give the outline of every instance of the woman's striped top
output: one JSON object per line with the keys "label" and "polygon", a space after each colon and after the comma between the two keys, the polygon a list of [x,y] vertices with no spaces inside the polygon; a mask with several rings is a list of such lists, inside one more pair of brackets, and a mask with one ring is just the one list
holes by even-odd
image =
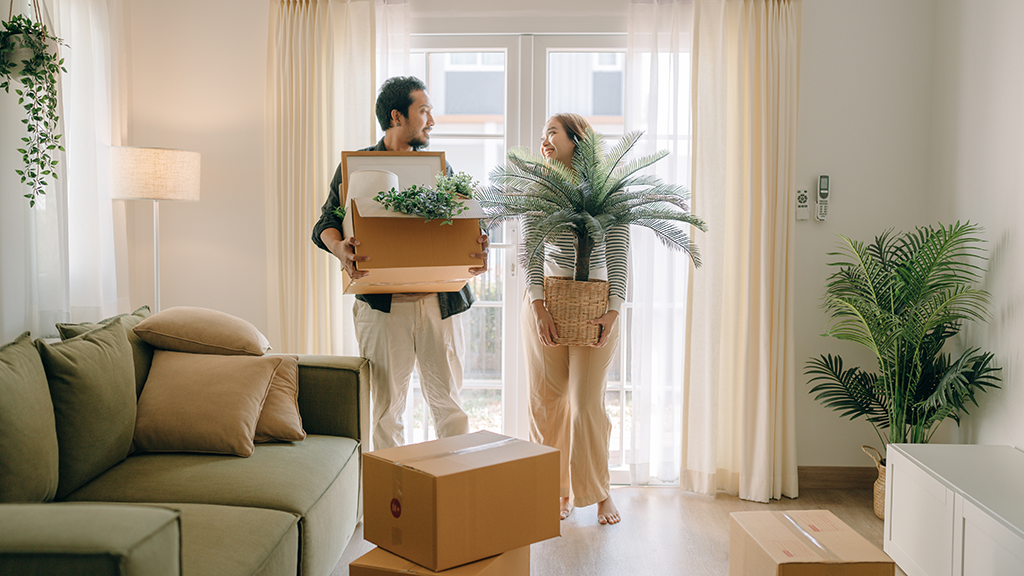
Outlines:
{"label": "woman's striped top", "polygon": [[[611,228],[606,233],[605,242],[596,245],[591,257],[590,279],[608,280],[609,284],[609,310],[620,312],[626,296],[628,271],[629,225],[618,225]],[[574,238],[572,232],[566,231],[558,236],[553,246],[545,246],[545,257],[543,263],[538,262],[527,269],[527,291],[530,302],[544,298],[544,276],[554,276],[573,277],[575,273],[575,250],[573,242]],[[524,221],[524,237],[527,231],[527,225]]]}

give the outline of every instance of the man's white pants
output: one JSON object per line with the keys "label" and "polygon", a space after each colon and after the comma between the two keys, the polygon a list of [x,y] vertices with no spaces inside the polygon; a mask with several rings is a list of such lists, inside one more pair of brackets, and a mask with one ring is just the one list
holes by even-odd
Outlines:
{"label": "man's white pants", "polygon": [[462,386],[464,346],[462,319],[457,315],[441,320],[437,294],[412,302],[392,302],[390,314],[378,311],[357,299],[353,311],[355,330],[362,356],[370,360],[370,383],[372,407],[372,450],[404,445],[403,414],[413,369],[418,365],[421,386],[426,403],[434,420],[436,433],[439,438],[468,433],[468,418],[460,404],[459,394]]}

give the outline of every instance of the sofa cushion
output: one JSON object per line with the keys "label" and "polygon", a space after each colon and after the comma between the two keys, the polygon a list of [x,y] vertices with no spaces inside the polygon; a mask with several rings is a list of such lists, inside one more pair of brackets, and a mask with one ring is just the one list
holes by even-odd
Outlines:
{"label": "sofa cushion", "polygon": [[270,348],[269,342],[252,324],[242,319],[220,311],[195,307],[173,307],[157,313],[139,323],[134,329],[135,333],[146,342],[159,349],[200,354],[242,355],[263,356]]}
{"label": "sofa cushion", "polygon": [[196,452],[248,456],[252,454],[257,423],[275,373],[284,362],[284,356],[249,357],[183,353],[157,349],[155,353],[148,380],[139,399],[134,443],[137,450],[164,452]]}
{"label": "sofa cushion", "polygon": [[75,503],[0,506],[0,574],[79,574],[120,576],[126,574],[145,576],[175,576],[181,574],[180,534],[178,512],[154,507]]}
{"label": "sofa cushion", "polygon": [[219,576],[295,576],[299,551],[299,517],[294,514],[261,508],[174,503],[157,505],[178,511],[181,516],[182,537],[181,574],[207,574]]}
{"label": "sofa cushion", "polygon": [[59,481],[55,498],[60,499],[125,458],[130,450],[136,415],[136,400],[132,350],[119,318],[105,326],[68,340],[51,344],[39,339],[35,342],[47,376],[54,412],[59,454]]}
{"label": "sofa cushion", "polygon": [[354,439],[312,435],[308,435],[304,442],[260,444],[248,459],[222,455],[186,453],[170,453],[162,454],[136,453],[69,496],[68,501],[166,502],[202,503],[269,508],[302,515],[310,509],[351,460],[358,470],[358,444]]}
{"label": "sofa cushion", "polygon": [[292,441],[301,441],[306,437],[298,407],[298,355],[281,355],[282,363],[275,373],[256,427],[255,442]]}
{"label": "sofa cushion", "polygon": [[119,319],[126,330],[128,340],[132,347],[133,355],[133,364],[135,372],[136,396],[138,397],[147,378],[153,355],[153,347],[137,336],[132,329],[140,322],[152,314],[148,306],[142,306],[130,314],[122,314],[102,320],[98,323],[82,323],[74,324],[58,323],[56,326],[62,340],[69,339],[110,323],[115,319]]}
{"label": "sofa cushion", "polygon": [[47,384],[46,374],[39,355],[27,331],[13,342],[0,347],[0,502],[43,502],[54,499],[58,482],[58,445],[52,405]]}

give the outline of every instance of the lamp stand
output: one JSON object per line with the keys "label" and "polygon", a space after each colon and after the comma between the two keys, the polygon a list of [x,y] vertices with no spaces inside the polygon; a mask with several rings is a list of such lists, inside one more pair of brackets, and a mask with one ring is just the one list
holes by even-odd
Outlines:
{"label": "lamp stand", "polygon": [[159,249],[159,200],[153,199],[153,226],[154,236],[153,240],[154,246],[154,287],[155,285],[154,313],[161,311],[160,298],[160,272]]}

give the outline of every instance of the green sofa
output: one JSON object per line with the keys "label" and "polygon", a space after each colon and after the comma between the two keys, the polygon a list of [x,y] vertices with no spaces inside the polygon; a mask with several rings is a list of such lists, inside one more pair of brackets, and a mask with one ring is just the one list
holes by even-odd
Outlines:
{"label": "green sofa", "polygon": [[[75,459],[66,452],[68,443],[85,442],[82,452],[94,452],[102,433],[78,433],[76,437],[62,436],[61,422],[76,418],[79,426],[102,425],[94,420],[118,418],[98,408],[92,399],[51,392],[55,385],[41,345],[26,335],[0,348],[0,575],[69,574],[260,576],[327,576],[333,571],[361,516],[361,443],[368,431],[368,363],[362,358],[300,355],[298,367],[298,409],[306,436],[303,441],[256,444],[250,457],[201,453],[132,451],[98,473],[81,479],[80,485],[64,495],[55,485],[66,486],[64,461]],[[146,347],[132,341],[136,375],[143,384]],[[60,463],[53,447],[62,444]],[[125,314],[129,325],[139,321]]]}

